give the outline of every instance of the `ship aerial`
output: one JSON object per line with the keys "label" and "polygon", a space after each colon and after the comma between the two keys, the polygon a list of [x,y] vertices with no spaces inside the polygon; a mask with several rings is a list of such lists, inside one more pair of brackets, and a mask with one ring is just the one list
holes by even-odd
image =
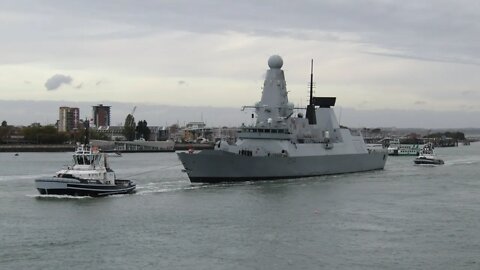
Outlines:
{"label": "ship aerial", "polygon": [[288,95],[284,73],[282,69],[283,61],[279,55],[272,55],[268,61],[269,68],[266,73],[261,100],[249,108],[255,109],[255,124],[251,126],[242,125],[238,133],[236,143],[230,144],[224,140],[217,141],[213,149],[196,152],[181,152],[177,153],[191,182],[204,182],[208,183],[242,181],[266,180],[307,177],[336,174],[359,172],[384,169],[387,157],[386,149],[368,148],[365,143],[361,134],[354,134],[346,127],[340,126],[332,109],[336,101],[336,97],[313,97],[313,59],[310,80],[310,96],[305,115],[297,108],[288,101]]}

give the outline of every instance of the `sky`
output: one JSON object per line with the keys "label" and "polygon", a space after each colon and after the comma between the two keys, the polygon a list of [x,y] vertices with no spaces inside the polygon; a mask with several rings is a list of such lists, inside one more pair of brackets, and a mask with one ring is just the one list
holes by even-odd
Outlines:
{"label": "sky", "polygon": [[[221,114],[225,108],[238,108],[244,105],[252,105],[259,100],[269,55],[282,55],[290,101],[299,106],[307,104],[310,59],[314,60],[316,96],[337,96],[337,103],[346,112],[351,111],[372,119],[358,119],[353,125],[390,123],[393,127],[404,122],[412,127],[458,126],[457,118],[469,119],[480,113],[480,20],[480,2],[472,0],[445,1],[441,0],[406,1],[374,0],[308,0],[290,1],[274,0],[254,1],[206,0],[202,1],[156,0],[129,1],[125,0],[80,1],[34,0],[2,0],[0,4],[0,100],[5,104],[30,104],[24,108],[16,108],[15,114],[5,106],[0,106],[0,118],[23,124],[36,121],[54,121],[58,113],[58,107],[52,109],[53,115],[41,116],[30,113],[41,104],[74,106],[75,102],[121,104],[125,107],[149,107],[175,106],[179,108],[192,108],[192,120],[211,108],[219,108],[208,120],[222,125],[227,122]],[[412,112],[444,118],[437,125],[435,119],[417,120]],[[158,125],[169,121],[155,114],[149,121]],[[478,122],[461,124],[480,127]],[[385,114],[386,110],[399,112],[393,115]]]}

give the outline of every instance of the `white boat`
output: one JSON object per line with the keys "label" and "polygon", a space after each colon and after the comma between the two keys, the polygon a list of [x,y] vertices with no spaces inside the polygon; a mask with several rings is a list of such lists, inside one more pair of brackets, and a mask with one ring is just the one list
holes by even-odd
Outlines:
{"label": "white boat", "polygon": [[136,186],[135,182],[128,180],[124,180],[116,179],[115,173],[110,167],[108,162],[106,153],[101,153],[98,148],[90,146],[88,138],[88,123],[86,126],[86,136],[85,145],[78,144],[76,150],[73,155],[73,165],[65,169],[59,171],[52,177],[44,177],[35,179],[35,185],[40,194],[45,195],[60,195],[83,196],[91,196],[93,197],[117,194],[126,194],[135,192]]}
{"label": "white boat", "polygon": [[420,165],[440,165],[444,164],[444,160],[437,158],[434,152],[434,148],[432,144],[428,143],[429,144],[425,144],[419,155],[414,161],[415,164]]}
{"label": "white boat", "polygon": [[421,146],[418,144],[401,144],[399,140],[400,139],[391,139],[387,151],[388,151],[388,155],[395,156],[417,156],[419,155],[421,150]]}

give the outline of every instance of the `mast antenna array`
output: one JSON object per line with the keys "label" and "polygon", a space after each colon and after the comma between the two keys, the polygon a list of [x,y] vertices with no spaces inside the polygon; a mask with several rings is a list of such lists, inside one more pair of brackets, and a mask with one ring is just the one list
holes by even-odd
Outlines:
{"label": "mast antenna array", "polygon": [[311,65],[310,84],[310,90],[309,101],[309,105],[307,106],[306,117],[308,120],[310,125],[312,125],[316,124],[315,106],[314,102],[313,93],[313,89],[314,85],[313,80],[313,58],[311,61]]}

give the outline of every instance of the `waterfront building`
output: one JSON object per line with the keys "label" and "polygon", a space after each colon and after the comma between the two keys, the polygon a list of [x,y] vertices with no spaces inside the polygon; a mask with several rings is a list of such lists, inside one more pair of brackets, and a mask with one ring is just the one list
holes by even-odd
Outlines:
{"label": "waterfront building", "polygon": [[147,139],[145,140],[152,141],[165,141],[169,139],[169,135],[170,135],[168,127],[164,126],[148,126],[148,127],[150,131],[150,137]]}
{"label": "waterfront building", "polygon": [[100,105],[93,106],[93,123],[96,127],[105,126],[110,126],[110,110],[111,106],[105,106],[102,104],[98,104]]}
{"label": "waterfront building", "polygon": [[186,142],[194,142],[207,140],[211,140],[212,130],[211,128],[206,128],[206,124],[203,122],[189,122],[184,129],[184,133],[183,137]]}
{"label": "waterfront building", "polygon": [[106,135],[113,141],[119,140],[121,141],[126,140],[125,136],[124,135],[124,126],[100,126],[98,127],[92,129],[92,130]]}
{"label": "waterfront building", "polygon": [[[124,126],[100,126],[92,129],[92,130],[106,135],[113,141],[125,141],[126,139],[124,135]],[[163,141],[168,140],[170,135],[168,127],[162,126],[147,126],[150,130],[150,137],[144,139],[147,141]]]}
{"label": "waterfront building", "polygon": [[67,132],[76,130],[79,126],[79,108],[75,108],[63,106],[59,108],[59,111],[58,131],[63,132]]}

